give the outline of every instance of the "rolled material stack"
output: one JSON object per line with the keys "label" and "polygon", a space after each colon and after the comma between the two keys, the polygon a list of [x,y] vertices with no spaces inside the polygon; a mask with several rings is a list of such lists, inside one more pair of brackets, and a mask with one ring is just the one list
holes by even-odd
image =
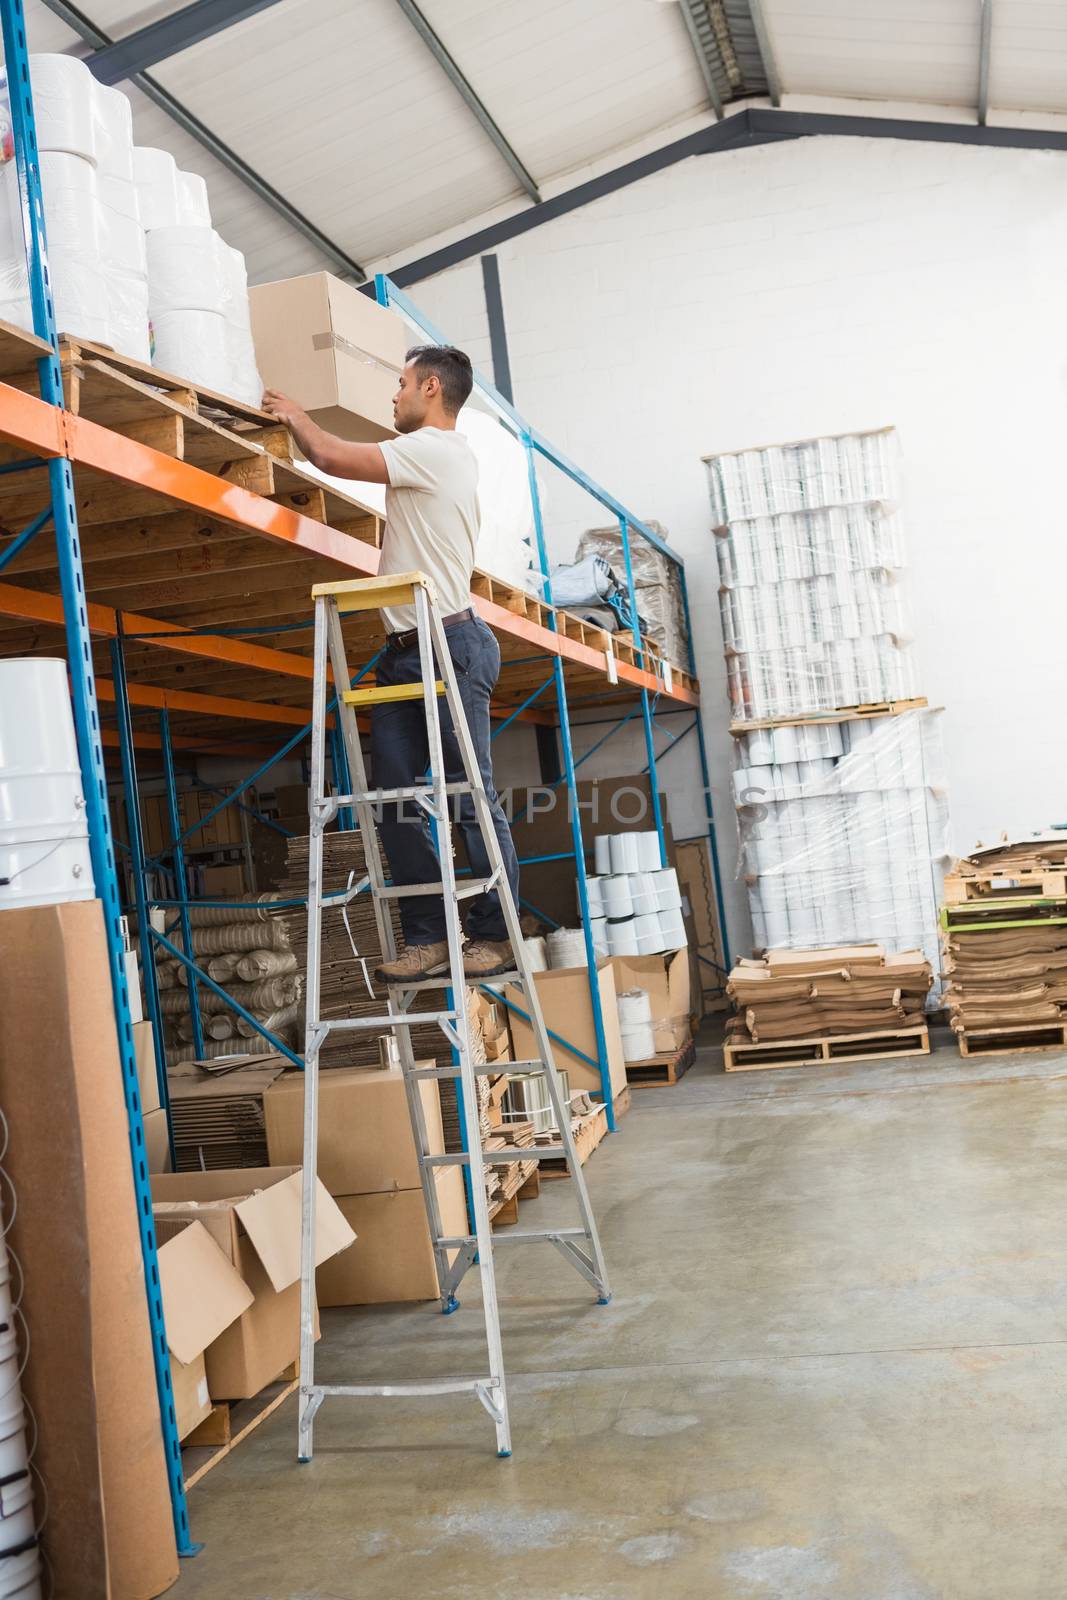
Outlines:
{"label": "rolled material stack", "polygon": [[915,1027],[922,1024],[925,999],[933,981],[932,967],[920,950],[889,954],[877,943],[806,950],[774,950],[757,960],[742,960],[732,971],[726,988],[738,1011],[727,1028],[734,1044],[795,1040]]}
{"label": "rolled material stack", "polygon": [[[290,945],[290,921],[282,914],[271,910],[270,898],[240,906],[191,908],[193,957],[199,966],[261,1025],[292,1049],[299,1043],[302,983],[296,955]],[[234,1054],[258,1054],[269,1047],[252,1023],[232,1010],[215,990],[199,985],[198,1000],[206,1060]],[[157,975],[168,1056],[171,1061],[191,1056],[193,1029],[188,992],[189,972],[177,959],[157,959]],[[178,949],[182,948],[181,930],[174,929],[168,936]]]}
{"label": "rolled material stack", "polygon": [[[51,283],[59,331],[168,371],[195,384],[256,407],[262,394],[251,335],[244,257],[212,230],[206,183],[198,174],[180,171],[167,151],[133,146],[131,102],[120,90],[99,84],[83,61],[59,53],[30,56]],[[0,317],[28,329],[33,328],[16,164],[10,160],[0,172]]]}
{"label": "rolled material stack", "polygon": [[687,941],[683,918],[681,895],[676,870],[661,865],[659,838],[655,831],[634,831],[613,835],[598,835],[594,841],[596,875],[586,880],[593,945],[598,956],[633,956],[659,954],[684,947]]}

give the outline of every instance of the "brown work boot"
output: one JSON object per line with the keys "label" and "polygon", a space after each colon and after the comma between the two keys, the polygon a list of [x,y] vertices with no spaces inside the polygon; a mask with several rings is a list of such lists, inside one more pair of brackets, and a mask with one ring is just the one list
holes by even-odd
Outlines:
{"label": "brown work boot", "polygon": [[440,942],[407,945],[396,960],[381,963],[375,970],[375,977],[386,983],[416,983],[421,979],[442,975],[448,971],[449,965],[447,942]]}
{"label": "brown work boot", "polygon": [[515,962],[510,941],[474,940],[466,945],[464,952],[464,973],[469,978],[485,978],[514,970]]}

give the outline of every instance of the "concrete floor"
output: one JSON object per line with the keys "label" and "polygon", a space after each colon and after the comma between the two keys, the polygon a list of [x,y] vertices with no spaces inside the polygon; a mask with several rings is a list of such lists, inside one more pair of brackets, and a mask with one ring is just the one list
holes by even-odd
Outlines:
{"label": "concrete floor", "polygon": [[[327,1401],[317,1420],[315,1462],[297,1467],[293,1400],[204,1480],[189,1499],[194,1535],[206,1545],[171,1593],[187,1600],[725,1600],[1060,1600],[1067,1588],[1067,1055],[1052,1053],[962,1061],[949,1045],[923,1060],[724,1076],[711,1048],[676,1089],[647,1091],[587,1167],[616,1297],[600,1309],[550,1246],[518,1246],[497,1257],[516,1454],[497,1461],[489,1422],[473,1399]],[[429,1307],[325,1313],[318,1371],[324,1381],[481,1370],[474,1280],[468,1280],[465,1309],[446,1319]],[[568,1221],[567,1184],[555,1183],[523,1210],[522,1226]]]}

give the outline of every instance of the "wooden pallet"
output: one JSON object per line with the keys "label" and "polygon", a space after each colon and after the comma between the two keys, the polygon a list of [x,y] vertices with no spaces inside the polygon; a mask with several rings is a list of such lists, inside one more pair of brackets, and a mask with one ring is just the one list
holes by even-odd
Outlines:
{"label": "wooden pallet", "polygon": [[292,1363],[274,1383],[268,1385],[254,1397],[231,1402],[216,1402],[209,1416],[182,1441],[182,1463],[186,1490],[190,1489],[198,1482],[286,1400],[298,1387],[296,1363]]}
{"label": "wooden pallet", "polygon": [[626,1062],[627,1081],[631,1088],[674,1086],[695,1061],[695,1043],[691,1040],[675,1053]]}
{"label": "wooden pallet", "polygon": [[728,1042],[723,1045],[724,1067],[727,1072],[815,1066],[873,1059],[893,1059],[908,1055],[925,1055],[930,1053],[928,1026],[922,1025],[900,1030],[878,1030],[813,1038],[775,1041],[761,1044]]}
{"label": "wooden pallet", "polygon": [[1014,896],[1067,899],[1067,870],[1048,870],[1035,867],[1028,870],[1010,870],[949,874],[944,879],[944,900],[946,904],[957,905],[976,900],[995,901]]}
{"label": "wooden pallet", "polygon": [[847,722],[856,720],[900,715],[908,711],[927,708],[929,703],[926,697],[922,696],[903,700],[869,703],[788,717],[732,721],[729,727],[730,733],[737,736],[753,731],[778,727],[816,725]]}
{"label": "wooden pallet", "polygon": [[[580,1165],[584,1165],[608,1132],[606,1105],[601,1104],[583,1118],[574,1139]],[[542,1179],[565,1178],[569,1176],[565,1158],[562,1154],[558,1157],[542,1158],[538,1165]]]}
{"label": "wooden pallet", "polygon": [[983,1028],[957,1032],[957,1039],[961,1056],[1031,1053],[1052,1049],[1067,1048],[1067,1024],[1047,1022],[1000,1028]]}
{"label": "wooden pallet", "polygon": [[1063,924],[1067,922],[1067,895],[1046,896],[1008,893],[994,897],[971,898],[959,903],[942,905],[940,915],[941,928],[946,935],[959,931]]}

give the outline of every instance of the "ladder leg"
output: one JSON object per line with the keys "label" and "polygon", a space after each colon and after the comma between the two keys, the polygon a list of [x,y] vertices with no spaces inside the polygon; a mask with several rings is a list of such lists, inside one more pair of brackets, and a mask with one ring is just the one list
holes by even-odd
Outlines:
{"label": "ladder leg", "polygon": [[[476,1082],[473,1071],[469,1019],[463,963],[463,944],[452,852],[452,831],[445,785],[444,761],[434,665],[434,644],[443,652],[451,672],[451,662],[437,615],[429,606],[424,587],[414,591],[433,788],[437,818],[437,839],[453,994],[464,998],[457,1005],[456,1028],[471,1185],[471,1199],[481,1281],[489,1370],[495,1393],[479,1395],[494,1421],[498,1455],[512,1454],[491,1229],[487,1200]],[[461,707],[458,726],[467,731]]]}
{"label": "ladder leg", "polygon": [[[546,1067],[546,1084],[574,1188],[580,1217],[589,1240],[593,1260],[594,1282],[601,1304],[610,1301],[610,1287],[598,1232],[570,1126],[569,1109],[565,1106],[535,982],[529,971],[516,905],[507,880],[489,804],[480,775],[476,754],[464,714],[443,625],[435,612],[428,613],[434,646],[456,737],[492,871],[497,872],[499,900],[518,969],[522,977],[538,1055]],[[577,1268],[578,1263],[565,1251]]]}
{"label": "ladder leg", "polygon": [[314,804],[325,792],[325,719],[327,640],[325,624],[329,601],[318,597],[315,617],[309,849],[308,926],[308,948],[305,986],[306,1012],[301,1244],[300,1387],[298,1423],[298,1459],[304,1462],[311,1460],[313,1444],[312,1426],[316,1402],[313,1394],[314,1380],[315,1319],[317,1306],[314,1245],[318,1128],[318,1082],[320,1045],[321,941],[323,822]]}

